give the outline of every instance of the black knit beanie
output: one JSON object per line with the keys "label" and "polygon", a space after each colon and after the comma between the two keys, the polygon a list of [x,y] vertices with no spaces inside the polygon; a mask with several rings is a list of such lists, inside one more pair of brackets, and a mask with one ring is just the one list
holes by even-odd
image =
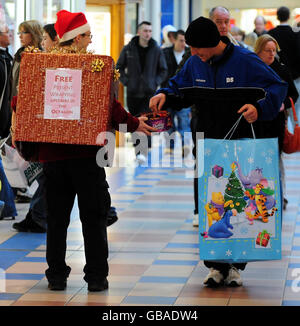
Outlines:
{"label": "black knit beanie", "polygon": [[215,23],[211,20],[202,16],[191,22],[186,31],[185,36],[186,43],[190,46],[197,48],[207,48],[216,47],[220,40],[220,34]]}

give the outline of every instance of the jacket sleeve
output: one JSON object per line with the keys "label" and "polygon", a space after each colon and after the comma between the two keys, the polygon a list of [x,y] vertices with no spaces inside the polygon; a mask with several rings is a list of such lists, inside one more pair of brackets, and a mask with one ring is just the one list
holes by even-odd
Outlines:
{"label": "jacket sleeve", "polygon": [[119,58],[116,65],[116,69],[119,70],[120,76],[120,80],[124,86],[127,86],[128,82],[128,77],[125,71],[127,67],[127,60],[126,55],[127,47],[125,46],[122,50]]}
{"label": "jacket sleeve", "polygon": [[256,87],[264,89],[265,93],[265,97],[257,101],[256,105],[255,105],[258,111],[258,120],[266,121],[272,120],[277,116],[286,96],[287,92],[287,83],[280,78],[276,73],[253,53],[248,54],[249,58],[247,62],[248,67],[247,68],[248,73],[247,84],[252,85]]}
{"label": "jacket sleeve", "polygon": [[0,83],[0,98],[1,96],[4,88],[5,78],[5,71],[4,60],[6,60],[1,58],[3,57],[0,57],[0,76],[1,74]]}
{"label": "jacket sleeve", "polygon": [[168,69],[164,53],[163,52],[160,48],[159,50],[159,54],[157,70],[156,83],[157,85],[161,85],[163,82],[167,77],[168,73]]}
{"label": "jacket sleeve", "polygon": [[133,132],[138,128],[139,124],[139,120],[124,109],[120,102],[118,101],[114,98],[112,106],[112,125],[115,130],[119,130],[120,124],[126,124],[127,126],[127,131],[129,132]]}

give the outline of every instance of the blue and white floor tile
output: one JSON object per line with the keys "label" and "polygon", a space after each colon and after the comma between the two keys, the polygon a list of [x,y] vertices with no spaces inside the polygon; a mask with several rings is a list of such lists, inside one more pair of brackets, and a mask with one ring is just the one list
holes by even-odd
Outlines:
{"label": "blue and white floor tile", "polygon": [[[204,287],[202,283],[207,273],[207,269],[199,259],[198,238],[198,229],[192,226],[193,210],[193,179],[187,176],[192,174],[192,168],[179,167],[180,159],[175,159],[176,166],[140,167],[129,166],[122,168],[106,168],[113,205],[117,208],[119,220],[108,228],[110,273],[108,278],[110,283],[109,290],[98,293],[88,293],[86,284],[83,280],[84,250],[77,205],[74,206],[67,241],[67,262],[72,268],[67,289],[59,293],[48,290],[44,273],[47,266],[45,256],[46,235],[42,234],[16,233],[11,227],[12,221],[1,221],[0,236],[0,280],[5,280],[0,289],[0,305],[17,305],[21,306],[36,305],[60,305],[79,306],[112,305],[131,306],[135,305],[164,306],[196,305],[203,306],[253,305],[300,306],[300,154],[285,155],[288,206],[283,217],[282,247],[283,251],[282,261],[255,262],[250,264],[242,274],[245,286],[238,288],[227,288],[211,289]],[[23,219],[29,206],[18,204],[18,221]],[[166,166],[170,159],[165,154],[162,160]],[[135,159],[132,151],[127,158]]]}

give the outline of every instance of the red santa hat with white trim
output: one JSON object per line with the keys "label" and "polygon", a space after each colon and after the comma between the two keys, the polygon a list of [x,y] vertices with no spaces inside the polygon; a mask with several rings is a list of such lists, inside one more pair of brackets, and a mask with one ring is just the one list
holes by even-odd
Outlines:
{"label": "red santa hat with white trim", "polygon": [[78,35],[83,34],[89,31],[90,27],[85,16],[83,12],[76,13],[72,13],[66,10],[60,10],[57,14],[57,20],[54,26],[58,36],[60,43],[68,41],[74,39]]}

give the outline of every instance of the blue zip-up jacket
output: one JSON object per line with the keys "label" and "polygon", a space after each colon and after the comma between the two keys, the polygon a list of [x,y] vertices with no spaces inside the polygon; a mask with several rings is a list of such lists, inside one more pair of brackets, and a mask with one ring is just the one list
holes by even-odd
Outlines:
{"label": "blue zip-up jacket", "polygon": [[[157,93],[165,93],[167,96],[167,100],[164,106],[179,109],[195,104],[197,107],[197,131],[205,131],[205,138],[224,138],[239,117],[238,111],[244,104],[253,104],[258,110],[258,120],[271,120],[276,117],[287,93],[287,83],[281,80],[279,76],[259,58],[256,54],[245,49],[234,45],[226,38],[222,37],[222,41],[227,44],[223,54],[219,57],[214,58],[208,62],[203,62],[197,55],[190,57],[178,74],[169,80],[169,87],[158,90]],[[232,138],[236,138],[251,137],[252,133],[248,122],[243,118]],[[258,123],[253,124],[257,137],[259,138],[264,136]]]}

